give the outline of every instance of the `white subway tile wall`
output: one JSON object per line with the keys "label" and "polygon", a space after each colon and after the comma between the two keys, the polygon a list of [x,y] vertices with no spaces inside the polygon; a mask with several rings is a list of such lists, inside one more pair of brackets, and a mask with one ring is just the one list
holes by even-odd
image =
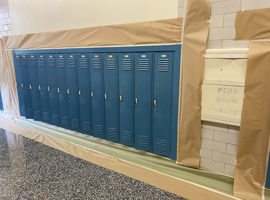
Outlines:
{"label": "white subway tile wall", "polygon": [[12,35],[10,19],[9,12],[8,0],[0,0],[0,37],[7,36],[8,36]]}

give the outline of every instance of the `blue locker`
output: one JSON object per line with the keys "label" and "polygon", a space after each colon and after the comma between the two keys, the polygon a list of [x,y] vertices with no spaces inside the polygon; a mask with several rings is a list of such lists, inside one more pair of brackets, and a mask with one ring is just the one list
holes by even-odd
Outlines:
{"label": "blue locker", "polygon": [[46,59],[44,55],[39,55],[38,58],[38,73],[39,85],[40,97],[42,116],[42,121],[45,123],[50,123],[50,111],[49,98],[48,87],[47,72],[46,63]]}
{"label": "blue locker", "polygon": [[59,106],[60,126],[67,129],[70,129],[69,108],[68,99],[67,77],[66,68],[67,64],[66,66],[67,55],[57,55],[57,76],[58,86]]}
{"label": "blue locker", "polygon": [[155,53],[155,59],[154,82],[153,113],[153,153],[168,157],[170,156],[171,120],[172,85],[173,56],[173,52],[162,52],[160,53]]}
{"label": "blue locker", "polygon": [[78,65],[78,81],[79,91],[80,111],[81,132],[81,133],[91,135],[93,135],[92,130],[92,107],[91,90],[90,69],[90,60],[89,54],[80,54],[78,60],[79,64]]}
{"label": "blue locker", "polygon": [[[57,80],[58,80],[57,74],[56,59],[57,59],[56,55],[43,55],[45,58],[47,73],[47,78],[48,84],[47,88],[43,88],[46,89],[47,89],[49,98],[49,106],[50,110],[49,114],[50,124],[57,126],[60,126],[59,109],[59,102],[57,88],[58,88],[58,84]],[[42,90],[44,89],[42,88],[41,88]]]}
{"label": "blue locker", "polygon": [[67,69],[66,67],[67,77],[67,88],[68,100],[69,112],[70,126],[70,130],[79,132],[81,131],[80,124],[80,108],[79,97],[78,78],[78,74],[77,70],[78,62],[77,64],[79,54],[67,54],[66,57]]}
{"label": "blue locker", "polygon": [[119,79],[118,54],[116,53],[107,54],[109,53],[105,54],[104,55],[104,80],[105,92],[104,96],[105,100],[106,126],[106,140],[112,141],[115,142],[119,142],[119,88]]}
{"label": "blue locker", "polygon": [[[268,161],[267,173],[265,187],[270,188],[270,164]],[[270,162],[270,158],[269,156],[269,160]]]}
{"label": "blue locker", "polygon": [[31,95],[29,78],[28,67],[28,60],[26,56],[24,55],[22,55],[21,58],[21,68],[22,86],[23,93],[25,108],[26,114],[26,118],[33,118],[32,100]]}
{"label": "blue locker", "polygon": [[120,54],[119,55],[119,81],[120,103],[120,143],[129,146],[135,146],[135,108],[134,110],[135,102],[135,73],[134,54],[132,53],[128,53],[124,54],[122,53]]}
{"label": "blue locker", "polygon": [[105,132],[105,108],[104,87],[104,77],[103,58],[103,54],[99,53],[92,53],[94,54],[90,54],[90,64],[91,82],[91,86],[92,108],[92,120],[93,136],[101,138],[105,138],[106,137]]}
{"label": "blue locker", "polygon": [[153,62],[153,53],[136,53],[135,58],[135,148],[141,150],[148,151],[152,151],[152,84]]}
{"label": "blue locker", "polygon": [[38,55],[29,55],[28,58],[28,63],[29,81],[29,85],[31,93],[32,102],[33,116],[34,120],[38,121],[42,121],[41,108],[40,96],[39,87],[38,70],[37,63]]}
{"label": "blue locker", "polygon": [[3,110],[3,104],[1,92],[1,87],[0,89],[0,110]]}
{"label": "blue locker", "polygon": [[14,55],[14,61],[15,73],[17,85],[18,98],[19,102],[20,114],[20,116],[26,116],[25,110],[24,99],[22,84],[21,68],[20,63],[20,56],[18,55]]}

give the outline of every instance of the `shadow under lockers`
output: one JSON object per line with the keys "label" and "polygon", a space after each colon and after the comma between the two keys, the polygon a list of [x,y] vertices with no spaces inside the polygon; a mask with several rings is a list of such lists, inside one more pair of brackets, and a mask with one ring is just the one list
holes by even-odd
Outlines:
{"label": "shadow under lockers", "polygon": [[[14,55],[16,77],[18,85],[18,92],[21,115],[26,111],[27,117],[79,132],[122,144],[171,158],[176,160],[176,154],[178,101],[180,56],[180,47],[178,52],[173,51],[123,52],[117,52],[115,47],[113,52],[80,52],[42,53],[35,50],[35,54],[21,54],[18,50]],[[27,62],[22,63],[23,58],[27,58]],[[32,114],[29,110],[32,109]]]}

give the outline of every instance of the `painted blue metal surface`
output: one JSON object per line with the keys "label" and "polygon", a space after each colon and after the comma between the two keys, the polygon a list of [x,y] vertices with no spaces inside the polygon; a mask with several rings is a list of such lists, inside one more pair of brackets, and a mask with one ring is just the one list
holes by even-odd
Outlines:
{"label": "painted blue metal surface", "polygon": [[42,121],[42,116],[41,105],[39,87],[39,83],[38,70],[37,63],[38,55],[36,54],[32,55],[28,55],[28,63],[29,81],[29,85],[31,93],[32,102],[33,116],[34,120],[38,121]]}
{"label": "painted blue metal surface", "polygon": [[70,130],[79,132],[81,131],[80,124],[80,108],[79,97],[78,78],[78,74],[77,70],[79,57],[79,54],[67,54],[66,57],[67,69],[66,67],[67,77],[67,88],[68,98],[69,112],[70,126]]}
{"label": "painted blue metal surface", "polygon": [[[265,183],[265,187],[270,188],[270,164],[268,163],[268,168],[267,169],[266,183]],[[270,157],[269,157],[269,160],[270,160]],[[270,156],[270,155],[269,155]]]}
{"label": "painted blue metal surface", "polygon": [[1,87],[0,89],[0,110],[3,110],[3,104],[1,92]]}
{"label": "painted blue metal surface", "polygon": [[20,60],[20,56],[15,54],[14,55],[14,64],[16,80],[17,84],[17,88],[19,103],[20,112],[20,116],[26,116],[25,110],[24,99],[23,91],[22,86],[22,80],[21,71]]}
{"label": "painted blue metal surface", "polygon": [[28,60],[27,56],[23,55],[20,60],[21,66],[21,71],[22,83],[22,87],[24,100],[26,115],[27,120],[29,118],[33,119],[33,114],[32,103],[31,92],[29,87],[30,83],[29,81],[28,64]]}
{"label": "painted blue metal surface", "polygon": [[91,85],[92,107],[92,120],[93,136],[101,138],[105,138],[106,136],[105,129],[106,131],[105,122],[105,108],[104,87],[104,71],[103,58],[103,54],[99,53],[90,54],[90,65],[91,81]]}
{"label": "painted blue metal surface", "polygon": [[93,135],[92,130],[92,107],[91,90],[90,69],[90,55],[87,53],[83,53],[79,55],[78,62],[78,81],[79,91],[80,111],[81,132],[81,133],[91,135]]}
{"label": "painted blue metal surface", "polygon": [[47,72],[46,63],[47,63],[46,59],[44,55],[38,55],[37,61],[38,69],[39,89],[40,95],[40,99],[42,115],[42,121],[45,123],[50,123],[50,109],[49,98],[48,87]]}
{"label": "painted blue metal surface", "polygon": [[119,135],[120,131],[119,122],[119,75],[118,54],[116,53],[105,53],[104,56],[104,84],[105,92],[104,97],[105,101],[106,133],[106,140],[112,141],[115,142],[119,142]]}
{"label": "painted blue metal surface", "polygon": [[45,88],[43,89],[48,91],[50,110],[50,117],[49,115],[50,120],[50,124],[57,126],[60,126],[60,122],[59,105],[58,93],[57,90],[58,86],[57,67],[56,63],[57,61],[57,56],[52,54],[47,55],[45,54],[40,54],[45,57],[47,73],[47,78],[48,84],[47,88]]}
{"label": "painted blue metal surface", "polygon": [[119,95],[121,96],[120,103],[120,143],[125,145],[134,147],[135,145],[135,108],[134,110],[135,103],[134,105],[135,99],[135,66],[135,57],[134,53],[122,53],[120,54],[119,55]]}
{"label": "painted blue metal surface", "polygon": [[60,126],[67,129],[71,129],[70,128],[69,109],[67,83],[67,75],[66,71],[67,65],[67,55],[63,54],[64,55],[58,55],[56,56],[57,60],[56,64],[57,66],[57,74],[58,88],[59,106]]}
{"label": "painted blue metal surface", "polygon": [[154,81],[153,112],[153,152],[160,155],[169,157],[170,153],[171,117],[172,90],[173,53],[169,52],[163,52],[161,53],[155,53],[155,60]]}
{"label": "painted blue metal surface", "polygon": [[152,151],[152,84],[153,62],[153,53],[136,53],[135,58],[135,148],[141,150],[148,151]]}

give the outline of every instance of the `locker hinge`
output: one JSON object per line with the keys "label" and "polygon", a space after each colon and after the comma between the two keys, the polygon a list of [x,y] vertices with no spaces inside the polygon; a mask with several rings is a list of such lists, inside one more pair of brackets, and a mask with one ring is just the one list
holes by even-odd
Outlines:
{"label": "locker hinge", "polygon": [[60,88],[57,88],[58,93],[60,93]]}
{"label": "locker hinge", "polygon": [[21,84],[22,88],[24,87],[24,84]]}
{"label": "locker hinge", "polygon": [[16,87],[18,87],[18,83],[16,81]]}
{"label": "locker hinge", "polygon": [[121,102],[122,100],[122,96],[120,94],[119,99]]}
{"label": "locker hinge", "polygon": [[70,92],[68,88],[67,90],[67,94],[71,93]]}
{"label": "locker hinge", "polygon": [[91,93],[91,97],[94,97],[94,93],[92,91]]}
{"label": "locker hinge", "polygon": [[39,84],[39,90],[41,90],[41,86]]}
{"label": "locker hinge", "polygon": [[30,83],[29,87],[31,91],[32,88],[32,85]]}
{"label": "locker hinge", "polygon": [[79,91],[79,95],[81,95],[81,91]]}
{"label": "locker hinge", "polygon": [[48,91],[50,91],[50,87],[48,87]]}
{"label": "locker hinge", "polygon": [[105,93],[104,95],[105,101],[107,99],[107,95]]}

